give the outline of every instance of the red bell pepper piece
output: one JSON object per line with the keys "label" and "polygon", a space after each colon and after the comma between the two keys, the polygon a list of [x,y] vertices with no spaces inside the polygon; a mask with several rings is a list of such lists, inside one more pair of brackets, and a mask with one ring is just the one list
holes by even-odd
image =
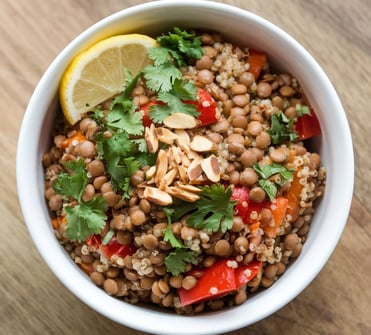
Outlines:
{"label": "red bell pepper piece", "polygon": [[198,279],[196,285],[192,288],[188,290],[182,288],[178,289],[178,293],[182,306],[217,298],[226,294],[234,291],[241,287],[256,276],[261,267],[261,262],[254,261],[246,265],[244,264],[238,264],[234,260],[228,259],[221,259],[209,268],[201,270],[197,270],[197,273],[201,273],[201,275]]}
{"label": "red bell pepper piece", "polygon": [[235,271],[235,276],[236,288],[238,289],[251,280],[257,275],[260,270],[262,266],[262,262],[260,261],[255,260],[253,261],[252,261],[248,264],[239,264],[238,268]]}
{"label": "red bell pepper piece", "polygon": [[298,133],[299,137],[299,140],[305,140],[321,134],[321,130],[319,122],[317,117],[314,111],[311,108],[311,115],[305,114],[301,115],[303,116],[298,117],[296,124],[295,122],[294,130]]}
{"label": "red bell pepper piece", "polygon": [[110,256],[117,255],[121,257],[124,257],[128,255],[132,255],[135,251],[135,247],[132,245],[126,245],[120,244],[117,240],[116,236],[114,235],[109,242],[105,245],[102,244],[101,236],[96,234],[93,234],[87,239],[85,243],[90,246],[94,246],[97,250],[99,249],[102,255],[108,259],[112,257]]}
{"label": "red bell pepper piece", "polygon": [[219,118],[216,112],[216,108],[217,106],[216,102],[213,98],[208,92],[201,88],[199,88],[197,94],[197,100],[195,101],[188,100],[184,101],[184,102],[195,105],[200,114],[197,118],[197,119],[201,121],[202,126],[208,125],[216,122],[220,119]]}
{"label": "red bell pepper piece", "polygon": [[250,66],[249,68],[249,72],[251,72],[254,76],[257,81],[263,67],[267,60],[267,57],[265,53],[257,50],[250,49],[249,52],[249,57],[248,62]]}
{"label": "red bell pepper piece", "polygon": [[251,202],[249,199],[249,189],[240,185],[236,185],[233,190],[231,200],[237,200],[236,209],[236,215],[240,216],[245,224],[251,225],[259,222],[258,218],[253,220],[251,213],[254,212],[260,214],[263,208],[270,209],[272,213],[274,221],[274,226],[266,226],[262,227],[265,233],[269,237],[275,237],[277,232],[278,228],[282,222],[285,216],[289,201],[286,197],[277,197],[274,202],[266,201],[259,203]]}
{"label": "red bell pepper piece", "polygon": [[[197,119],[201,121],[201,125],[203,126],[211,124],[217,122],[219,118],[216,107],[217,106],[216,102],[210,94],[206,91],[200,88],[199,87],[197,94],[197,100],[184,100],[183,102],[188,104],[192,104],[196,106],[199,113],[200,113]],[[139,111],[143,113],[142,123],[145,127],[149,127],[152,123],[150,116],[150,107],[153,105],[159,105],[164,103],[160,101],[151,101],[140,108]]]}
{"label": "red bell pepper piece", "polygon": [[124,257],[128,255],[132,255],[135,251],[135,247],[132,245],[126,245],[120,244],[117,240],[116,236],[113,236],[111,240],[105,245],[101,244],[100,246],[100,250],[103,256],[107,258],[108,259],[112,257],[110,256],[117,255],[124,258]]}

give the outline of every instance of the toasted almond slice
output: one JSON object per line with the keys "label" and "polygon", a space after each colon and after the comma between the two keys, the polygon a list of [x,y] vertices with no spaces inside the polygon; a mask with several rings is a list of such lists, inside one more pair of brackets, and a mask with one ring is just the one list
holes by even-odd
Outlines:
{"label": "toasted almond slice", "polygon": [[190,146],[191,149],[197,152],[203,152],[216,151],[218,148],[218,146],[213,142],[211,140],[204,136],[199,135],[195,135],[191,141]]}
{"label": "toasted almond slice", "polygon": [[192,181],[198,178],[202,173],[201,163],[203,159],[194,159],[190,164],[187,169],[187,174],[190,181]]}
{"label": "toasted almond slice", "polygon": [[167,189],[167,190],[171,195],[179,199],[189,202],[194,202],[198,200],[200,198],[198,194],[184,190],[176,186],[172,186]]}
{"label": "toasted almond slice", "polygon": [[173,182],[174,181],[176,176],[178,175],[178,171],[176,169],[172,169],[166,173],[163,177],[164,178],[160,181],[160,185],[159,188],[163,190],[165,190],[167,186],[170,186]]}
{"label": "toasted almond slice", "polygon": [[152,166],[146,171],[145,176],[146,174],[146,179],[148,180],[154,177],[154,176],[156,172],[156,166]]}
{"label": "toasted almond slice", "polygon": [[187,114],[177,112],[173,114],[172,114],[164,119],[163,122],[166,127],[174,129],[192,129],[198,126],[198,123],[196,119],[192,116]]}
{"label": "toasted almond slice", "polygon": [[154,153],[157,152],[159,145],[158,139],[156,135],[155,128],[154,124],[151,124],[151,126],[145,128],[145,138],[148,149],[150,153]]}
{"label": "toasted almond slice", "polygon": [[181,163],[182,161],[181,157],[182,153],[179,147],[173,146],[170,147],[172,153],[172,157],[173,159],[177,165]]}
{"label": "toasted almond slice", "polygon": [[154,187],[145,187],[143,194],[143,197],[152,203],[162,206],[166,206],[172,204],[172,198],[169,193],[166,192]]}
{"label": "toasted almond slice", "polygon": [[220,170],[219,163],[215,155],[212,155],[202,161],[201,163],[201,167],[208,179],[213,182],[218,182],[220,179]]}
{"label": "toasted almond slice", "polygon": [[158,187],[160,185],[162,180],[167,172],[168,168],[168,158],[167,153],[165,150],[161,149],[158,153],[157,159],[156,162],[156,167],[155,182]]}
{"label": "toasted almond slice", "polygon": [[189,144],[190,146],[190,138],[188,133],[183,129],[178,129],[174,131],[177,136],[176,143],[178,147],[180,147],[183,151],[188,152],[190,149]]}
{"label": "toasted almond slice", "polygon": [[183,184],[179,182],[176,182],[175,186],[185,191],[196,193],[201,193],[202,191],[202,189],[198,187],[188,184]]}
{"label": "toasted almond slice", "polygon": [[173,142],[177,139],[177,135],[173,132],[166,128],[162,127],[158,127],[157,129],[156,127],[156,134],[159,141],[166,144],[173,144]]}
{"label": "toasted almond slice", "polygon": [[185,168],[181,165],[178,165],[177,167],[179,175],[179,179],[184,183],[187,183],[188,181],[188,179]]}

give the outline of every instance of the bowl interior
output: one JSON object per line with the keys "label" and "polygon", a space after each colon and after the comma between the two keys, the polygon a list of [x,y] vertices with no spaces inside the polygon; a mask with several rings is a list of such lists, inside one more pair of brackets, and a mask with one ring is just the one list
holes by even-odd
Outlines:
{"label": "bowl interior", "polygon": [[[173,334],[176,328],[178,334],[199,334],[224,333],[253,323],[273,313],[297,296],[315,277],[329,258],[340,237],[348,216],[353,186],[353,153],[350,133],[344,111],[332,85],[320,67],[304,48],[279,28],[261,18],[240,9],[217,3],[191,0],[187,1],[165,1],[153,2],[127,9],[98,22],[75,39],[60,53],[41,79],[29,103],[20,132],[17,156],[17,179],[20,202],[27,226],[38,250],[55,275],[80,299],[104,315],[122,324],[145,331],[160,334]],[[50,223],[48,210],[44,200],[42,156],[49,146],[51,129],[58,106],[57,93],[59,81],[66,66],[75,55],[96,41],[112,35],[136,32],[154,36],[174,26],[220,31],[226,39],[243,46],[247,46],[266,51],[274,66],[292,73],[301,83],[320,120],[323,136],[312,143],[321,156],[328,173],[326,192],[316,211],[307,241],[299,258],[272,287],[250,298],[242,305],[228,310],[191,317],[184,317],[131,305],[110,297],[94,285],[73,263],[55,238]]]}

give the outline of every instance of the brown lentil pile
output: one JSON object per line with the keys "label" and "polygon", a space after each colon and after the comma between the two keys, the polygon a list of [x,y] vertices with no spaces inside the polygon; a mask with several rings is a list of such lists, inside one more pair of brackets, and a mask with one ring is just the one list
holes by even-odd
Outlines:
{"label": "brown lentil pile", "polygon": [[[50,210],[56,237],[71,257],[90,277],[93,282],[111,295],[133,304],[146,303],[172,309],[181,314],[192,314],[210,310],[216,310],[243,303],[254,292],[271,286],[286,269],[290,262],[298,257],[306,240],[315,208],[313,202],[323,194],[326,173],[318,153],[309,152],[304,141],[286,141],[274,145],[271,134],[272,115],[281,111],[288,118],[295,120],[299,117],[297,106],[308,104],[297,80],[288,73],[271,73],[267,62],[256,80],[249,68],[249,50],[225,42],[219,34],[202,33],[201,39],[204,52],[202,57],[181,68],[183,77],[209,93],[216,102],[218,121],[206,126],[199,126],[194,118],[179,114],[162,124],[152,124],[145,128],[144,138],[149,151],[157,155],[156,163],[142,167],[130,175],[130,196],[125,198],[115,189],[105,163],[99,154],[96,138],[97,133],[108,139],[112,134],[108,131],[101,133],[102,127],[90,113],[74,126],[68,125],[60,115],[55,126],[52,145],[42,158],[45,171],[45,197]],[[249,214],[252,222],[259,222],[259,226],[247,224],[236,210],[233,215],[233,224],[229,230],[212,232],[206,229],[197,229],[187,224],[187,217],[171,223],[171,232],[184,246],[198,255],[198,265],[187,262],[182,273],[173,274],[167,270],[165,259],[174,249],[164,235],[168,226],[167,216],[163,209],[177,199],[194,203],[200,196],[200,186],[207,184],[222,184],[248,189],[250,203],[261,204],[269,198],[259,181],[261,177],[254,167],[257,163],[261,165],[279,164],[293,172],[300,188],[298,213],[287,213],[274,234],[270,234],[263,228],[273,224],[273,207],[264,207],[261,212],[253,211]],[[132,246],[126,256],[117,253],[107,256],[93,238],[80,242],[69,239],[66,234],[66,206],[72,207],[76,204],[59,194],[53,186],[59,175],[67,170],[65,163],[82,159],[88,180],[81,198],[86,203],[101,195],[108,207],[106,224],[98,234],[103,239],[110,233],[118,246]],[[255,260],[262,263],[256,276],[240,287],[222,296],[182,306],[178,293],[180,289],[190,290],[196,286],[203,269],[211,268],[219,259],[228,259],[246,265]],[[155,93],[147,88],[144,80],[139,80],[132,92],[132,98],[139,110],[149,102],[157,100]],[[281,181],[277,196],[287,196],[294,180]],[[105,114],[109,112],[110,100],[100,106]],[[279,184],[280,174],[275,174],[269,179]]]}

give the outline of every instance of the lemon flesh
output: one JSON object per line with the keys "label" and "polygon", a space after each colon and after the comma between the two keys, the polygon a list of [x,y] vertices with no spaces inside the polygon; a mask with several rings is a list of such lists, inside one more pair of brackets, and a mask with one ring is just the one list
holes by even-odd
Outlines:
{"label": "lemon flesh", "polygon": [[106,100],[116,95],[122,91],[126,80],[124,68],[126,68],[134,77],[147,65],[151,63],[148,53],[148,49],[157,45],[155,40],[148,36],[139,34],[128,34],[115,36],[102,40],[74,58],[63,75],[60,86],[60,101],[63,113],[68,122],[72,125],[79,121],[86,112],[94,110],[95,107]]}

